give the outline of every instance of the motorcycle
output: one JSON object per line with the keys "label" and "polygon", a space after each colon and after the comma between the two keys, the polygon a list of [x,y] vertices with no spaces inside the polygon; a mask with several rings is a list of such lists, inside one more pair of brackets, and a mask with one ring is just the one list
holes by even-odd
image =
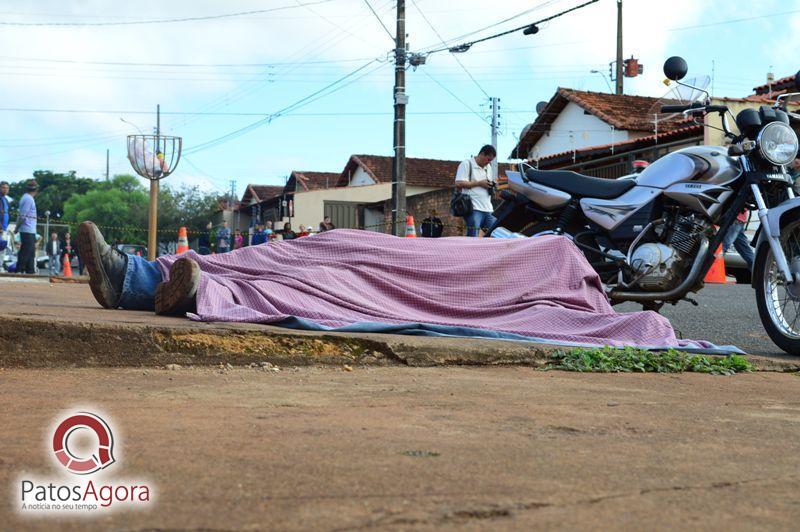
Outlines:
{"label": "motorcycle", "polygon": [[[683,300],[698,305],[688,295],[703,288],[705,275],[715,261],[715,253],[738,214],[744,210],[756,210],[761,224],[753,240],[756,251],[752,280],[760,320],[772,341],[787,353],[800,355],[800,197],[795,197],[792,177],[786,172],[798,154],[798,137],[790,126],[790,120],[800,122],[800,115],[788,111],[786,103],[800,93],[783,94],[774,105],[740,111],[735,118],[726,105],[713,105],[707,91],[681,83],[689,67],[681,57],[671,57],[665,62],[664,73],[671,81],[706,94],[703,99],[686,104],[662,106],[662,113],[679,113],[700,123],[707,114],[719,114],[728,146],[694,146],[675,151],[655,161],[633,179],[602,179],[562,170],[542,171],[522,162],[516,171],[507,172],[509,189],[502,192],[503,203],[494,211],[497,221],[488,233],[521,236],[562,235],[574,241],[603,280],[611,304],[631,301],[640,303],[647,310],[658,311],[666,303],[675,304]],[[728,115],[734,118],[739,133],[729,130]],[[794,83],[800,91],[800,71]]]}

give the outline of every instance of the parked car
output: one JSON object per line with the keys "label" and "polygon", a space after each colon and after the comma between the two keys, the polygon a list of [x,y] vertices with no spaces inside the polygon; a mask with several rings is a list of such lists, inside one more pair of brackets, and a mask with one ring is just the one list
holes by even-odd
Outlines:
{"label": "parked car", "polygon": [[137,255],[137,253],[144,257],[147,257],[147,248],[145,245],[137,244],[116,244],[116,249],[126,254]]}

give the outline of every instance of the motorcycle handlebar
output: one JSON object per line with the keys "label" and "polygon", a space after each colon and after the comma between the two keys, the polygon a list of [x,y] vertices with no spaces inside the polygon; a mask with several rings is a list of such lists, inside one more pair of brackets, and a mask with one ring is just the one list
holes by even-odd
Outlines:
{"label": "motorcycle handlebar", "polygon": [[691,106],[687,105],[665,105],[661,107],[661,113],[680,113],[687,110],[691,109]]}

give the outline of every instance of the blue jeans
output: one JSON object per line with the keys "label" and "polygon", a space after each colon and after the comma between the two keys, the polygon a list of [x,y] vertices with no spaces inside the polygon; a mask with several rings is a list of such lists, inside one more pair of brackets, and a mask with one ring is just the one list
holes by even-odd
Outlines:
{"label": "blue jeans", "polygon": [[154,310],[154,303],[156,288],[163,280],[160,268],[155,261],[151,263],[139,256],[127,254],[128,260],[122,293],[119,303],[120,307],[127,310]]}
{"label": "blue jeans", "polygon": [[754,259],[754,252],[749,242],[745,233],[745,224],[735,221],[728,231],[723,240],[723,254],[725,254],[732,245],[747,264],[749,269],[752,270]]}
{"label": "blue jeans", "polygon": [[496,219],[491,212],[473,210],[472,213],[464,218],[467,228],[467,236],[472,237],[477,237],[478,235],[479,229],[487,230],[496,223]]}

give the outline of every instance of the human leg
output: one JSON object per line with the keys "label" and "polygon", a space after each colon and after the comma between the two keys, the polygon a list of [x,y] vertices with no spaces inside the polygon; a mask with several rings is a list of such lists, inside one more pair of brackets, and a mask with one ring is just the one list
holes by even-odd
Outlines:
{"label": "human leg", "polygon": [[744,259],[747,264],[749,269],[752,270],[754,259],[755,258],[753,249],[750,244],[744,231],[744,227],[742,224],[742,229],[738,234],[733,244],[740,256]]}
{"label": "human leg", "polygon": [[466,226],[466,236],[471,237],[477,237],[478,235],[482,218],[481,212],[473,210],[473,212],[468,215],[464,217],[464,219]]}
{"label": "human leg", "polygon": [[36,238],[34,233],[20,233],[20,248],[18,254],[17,269],[17,273],[22,273],[35,274],[35,242]]}
{"label": "human leg", "polygon": [[731,226],[728,231],[725,235],[723,239],[723,254],[726,254],[738,236],[743,230],[744,226],[738,222],[734,222]]}
{"label": "human leg", "polygon": [[78,247],[80,256],[87,268],[90,278],[89,285],[96,299],[103,307],[113,309],[123,305],[130,309],[152,309],[156,286],[161,280],[160,270],[155,263],[149,263],[140,257],[125,254],[108,245],[96,225],[91,222],[85,222],[80,225],[78,232]]}
{"label": "human leg", "polygon": [[60,269],[59,257],[56,255],[49,255],[49,267],[51,275],[59,275]]}
{"label": "human leg", "polygon": [[485,233],[496,223],[496,219],[491,212],[479,211],[481,215],[481,219],[479,227]]}

